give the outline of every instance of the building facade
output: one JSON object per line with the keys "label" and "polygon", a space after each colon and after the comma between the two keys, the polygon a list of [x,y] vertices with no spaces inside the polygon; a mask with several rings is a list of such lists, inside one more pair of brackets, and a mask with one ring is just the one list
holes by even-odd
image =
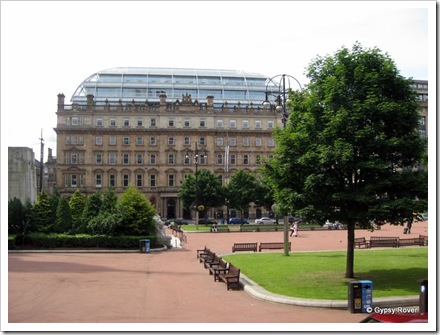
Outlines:
{"label": "building facade", "polygon": [[[58,94],[57,125],[56,185],[59,193],[70,196],[77,189],[87,195],[111,186],[119,195],[129,186],[137,187],[155,206],[163,218],[188,217],[192,214],[185,211],[178,197],[178,190],[185,176],[195,173],[194,151],[196,147],[207,155],[200,158],[198,168],[212,171],[225,185],[232,173],[240,168],[255,173],[264,161],[268,160],[274,151],[275,143],[272,135],[275,128],[282,127],[282,113],[271,106],[263,105],[265,99],[274,99],[278,88],[269,83],[266,76],[235,71],[214,70],[132,68],[116,68],[95,73],[82,82],[73,95],[70,104],[66,104],[64,94]],[[268,214],[262,209],[251,207],[246,215],[250,218]],[[216,216],[215,208],[208,215]],[[425,124],[427,126],[427,104]]]}
{"label": "building facade", "polygon": [[33,204],[37,198],[37,166],[34,153],[31,148],[21,147],[8,147],[8,200],[15,198],[19,199],[23,204],[29,199]]}

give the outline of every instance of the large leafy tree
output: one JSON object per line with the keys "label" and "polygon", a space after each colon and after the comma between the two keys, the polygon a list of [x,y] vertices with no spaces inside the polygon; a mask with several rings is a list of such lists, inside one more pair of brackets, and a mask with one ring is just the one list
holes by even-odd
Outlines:
{"label": "large leafy tree", "polygon": [[197,186],[195,175],[188,175],[183,181],[180,189],[179,190],[179,198],[183,201],[184,208],[189,209],[193,206],[195,206],[196,200],[196,192],[197,194],[197,200],[199,205],[203,205],[205,216],[209,208],[214,208],[220,206],[224,203],[224,191],[220,181],[215,174],[205,169],[201,169],[197,171]]}
{"label": "large leafy tree", "polygon": [[86,196],[79,191],[79,189],[77,189],[73,194],[70,199],[69,202],[69,206],[71,211],[72,219],[72,231],[75,232],[79,232],[81,226],[82,218],[82,214],[85,208]]}
{"label": "large leafy tree", "polygon": [[129,187],[124,191],[119,200],[117,206],[118,215],[121,215],[120,225],[115,232],[119,234],[126,235],[140,236],[149,235],[156,235],[156,227],[153,218],[156,213],[156,211],[154,207],[148,200],[137,188]]}
{"label": "large leafy tree", "polygon": [[53,230],[58,233],[66,233],[71,231],[72,227],[72,217],[70,208],[69,203],[66,197],[62,196],[60,196],[58,202],[58,206],[56,212],[55,224],[54,225]]}
{"label": "large leafy tree", "polygon": [[38,195],[34,206],[34,210],[37,228],[38,231],[45,233],[52,232],[54,222],[54,218],[55,214],[53,212],[53,207],[50,200],[50,197],[46,191],[42,190]]}
{"label": "large leafy tree", "polygon": [[256,186],[257,184],[255,175],[250,172],[245,170],[240,169],[232,174],[230,181],[227,187],[227,191],[229,202],[230,208],[235,208],[240,211],[242,219],[243,217],[243,211],[248,208],[250,203],[254,201],[256,196]]}
{"label": "large leafy tree", "polygon": [[357,42],[351,49],[341,48],[334,55],[316,58],[307,68],[307,75],[310,80],[308,87],[300,92],[291,92],[289,107],[291,111],[286,129],[278,130],[275,136],[277,144],[276,156],[264,171],[274,186],[276,202],[284,210],[297,213],[309,221],[323,223],[327,220],[338,221],[347,225],[347,248],[346,277],[354,278],[354,233],[355,223],[367,227],[373,222],[381,224],[386,222],[402,224],[416,211],[427,209],[427,173],[417,168],[426,149],[426,143],[418,133],[419,117],[417,97],[410,85],[412,81],[401,76],[393,60],[378,49],[365,49]]}

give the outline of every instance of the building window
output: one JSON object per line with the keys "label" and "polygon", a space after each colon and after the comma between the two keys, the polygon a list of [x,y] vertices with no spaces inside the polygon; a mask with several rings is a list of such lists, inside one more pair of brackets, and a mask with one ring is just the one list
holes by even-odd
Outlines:
{"label": "building window", "polygon": [[261,155],[257,155],[256,158],[256,165],[261,165],[262,161],[262,156]]}
{"label": "building window", "polygon": [[78,164],[78,157],[77,153],[71,153],[70,158],[70,164],[74,165]]}
{"label": "building window", "polygon": [[101,188],[102,186],[102,176],[101,174],[97,174],[96,176],[95,174],[95,187]]}
{"label": "building window", "polygon": [[247,155],[243,155],[243,164],[245,165],[249,165],[249,155],[245,154]]}
{"label": "building window", "polygon": [[230,128],[233,129],[237,128],[236,127],[236,120],[230,120],[229,125],[230,123]]}
{"label": "building window", "polygon": [[77,181],[77,175],[71,175],[71,185],[69,186],[73,187],[77,187],[78,186]]}
{"label": "building window", "polygon": [[116,127],[116,119],[110,119],[110,124],[108,124],[112,127]]}
{"label": "building window", "polygon": [[175,127],[175,123],[174,119],[168,119],[168,127]]}
{"label": "building window", "polygon": [[123,164],[126,165],[130,164],[130,154],[126,153],[124,153],[123,156]]}
{"label": "building window", "polygon": [[129,185],[129,176],[128,174],[124,174],[123,177],[123,185],[124,187],[128,187]]}
{"label": "building window", "polygon": [[72,117],[71,120],[71,125],[73,126],[77,126],[78,124],[78,117]]}
{"label": "building window", "polygon": [[275,146],[274,139],[273,138],[269,138],[268,141],[268,146],[270,147],[274,147]]}
{"label": "building window", "polygon": [[184,155],[184,157],[183,164],[185,165],[189,165],[190,163],[190,157],[186,155]]}
{"label": "building window", "polygon": [[97,136],[95,140],[95,144],[98,145],[102,145],[102,136]]}
{"label": "building window", "polygon": [[157,143],[156,137],[150,137],[150,145],[155,146]]}
{"label": "building window", "polygon": [[274,121],[268,121],[268,127],[269,129],[273,129],[274,127]]}
{"label": "building window", "polygon": [[117,161],[116,157],[116,153],[109,153],[108,163],[111,165],[115,165]]}
{"label": "building window", "polygon": [[150,119],[150,127],[156,127],[156,120],[157,119],[154,118]]}
{"label": "building window", "polygon": [[243,120],[242,123],[242,128],[245,129],[249,128],[249,121],[247,120]]}
{"label": "building window", "polygon": [[217,120],[217,128],[223,128],[223,120]]}
{"label": "building window", "polygon": [[141,153],[137,153],[136,156],[136,164],[138,165],[142,165],[143,163],[143,154]]}
{"label": "building window", "polygon": [[223,155],[221,154],[217,154],[216,159],[216,164],[219,165],[223,165]]}
{"label": "building window", "polygon": [[169,153],[168,156],[168,158],[167,162],[168,160],[168,165],[174,165],[174,157],[175,157],[173,153]]}
{"label": "building window", "polygon": [[137,126],[139,127],[143,127],[143,119],[142,118],[138,118],[137,121]]}
{"label": "building window", "polygon": [[138,187],[142,187],[143,185],[143,175],[139,174],[137,175],[136,176],[136,186]]}
{"label": "building window", "polygon": [[230,154],[230,164],[232,165],[236,165],[236,155],[234,154]]}
{"label": "building window", "polygon": [[262,125],[261,120],[255,120],[255,128],[257,129],[261,129],[262,127]]}
{"label": "building window", "polygon": [[150,165],[155,165],[156,163],[156,154],[150,154]]}
{"label": "building window", "polygon": [[152,187],[156,187],[157,176],[155,175],[150,175],[150,186]]}
{"label": "building window", "polygon": [[117,141],[115,136],[110,136],[109,141],[109,145],[116,145]]}
{"label": "building window", "polygon": [[175,185],[175,176],[173,175],[168,175],[168,187],[174,187]]}
{"label": "building window", "polygon": [[255,145],[259,147],[262,146],[262,139],[260,138],[256,138],[255,141]]}
{"label": "building window", "polygon": [[219,146],[223,146],[223,138],[219,137],[217,138],[216,139],[216,145]]}
{"label": "building window", "polygon": [[184,119],[184,126],[185,128],[189,128],[191,126],[190,119]]}
{"label": "building window", "polygon": [[168,137],[168,145],[173,145],[171,146],[175,145],[175,142],[174,137]]}
{"label": "building window", "polygon": [[235,138],[229,138],[229,144],[230,146],[234,146],[234,148],[237,144],[237,139]]}
{"label": "building window", "polygon": [[242,141],[242,145],[245,146],[249,146],[249,138],[243,138]]}
{"label": "building window", "polygon": [[200,119],[199,123],[199,127],[201,128],[205,128],[206,126],[206,119]]}
{"label": "building window", "polygon": [[207,159],[208,159],[207,155],[203,155],[205,156],[200,156],[199,159],[200,164],[202,165],[206,165],[207,163]]}
{"label": "building window", "polygon": [[103,119],[101,118],[97,118],[95,121],[95,125],[98,127],[102,127],[103,125]]}
{"label": "building window", "polygon": [[130,122],[129,119],[124,119],[123,122],[124,127],[129,127],[130,126]]}
{"label": "building window", "polygon": [[123,145],[129,145],[130,143],[130,137],[123,137]]}
{"label": "building window", "polygon": [[115,187],[116,185],[116,175],[112,174],[110,174],[109,177],[109,186],[111,187]]}
{"label": "building window", "polygon": [[98,165],[102,165],[103,163],[103,154],[101,153],[97,153],[96,156],[96,164]]}
{"label": "building window", "polygon": [[136,145],[143,145],[144,141],[144,140],[142,136],[138,136],[136,139]]}
{"label": "building window", "polygon": [[186,146],[189,146],[191,144],[190,137],[184,137],[184,143],[182,143]]}
{"label": "building window", "polygon": [[200,137],[199,140],[199,144],[201,145],[205,145],[205,141],[206,141],[204,137]]}

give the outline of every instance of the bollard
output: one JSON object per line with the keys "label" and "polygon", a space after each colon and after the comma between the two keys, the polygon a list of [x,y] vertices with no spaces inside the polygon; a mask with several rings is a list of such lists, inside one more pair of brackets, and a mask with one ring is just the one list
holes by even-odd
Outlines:
{"label": "bollard", "polygon": [[150,252],[150,241],[151,240],[147,239],[145,241],[145,252],[148,253]]}

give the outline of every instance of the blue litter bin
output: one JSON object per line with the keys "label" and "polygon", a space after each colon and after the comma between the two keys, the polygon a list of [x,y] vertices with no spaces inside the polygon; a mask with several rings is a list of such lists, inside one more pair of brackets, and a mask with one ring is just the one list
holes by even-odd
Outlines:
{"label": "blue litter bin", "polygon": [[145,241],[145,252],[148,253],[150,252],[150,241],[151,240],[147,239]]}

